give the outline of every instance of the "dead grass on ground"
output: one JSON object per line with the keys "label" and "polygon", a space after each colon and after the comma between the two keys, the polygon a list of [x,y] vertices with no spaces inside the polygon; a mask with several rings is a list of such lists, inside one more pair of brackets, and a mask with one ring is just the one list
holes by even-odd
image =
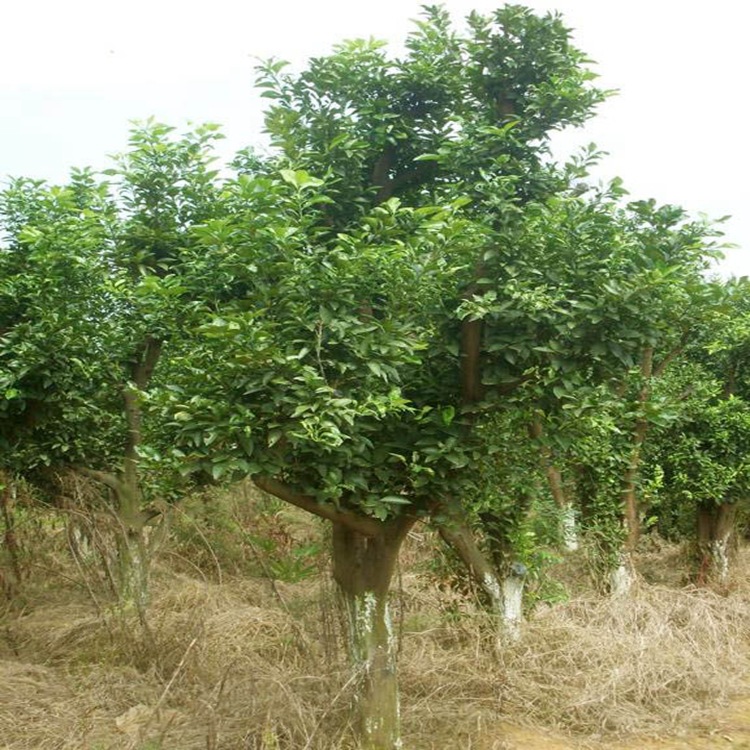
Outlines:
{"label": "dead grass on ground", "polygon": [[702,717],[740,691],[748,675],[749,602],[722,597],[707,591],[678,590],[642,585],[631,597],[614,600],[577,600],[550,610],[530,623],[522,642],[502,654],[502,663],[508,682],[505,692],[506,712],[523,715],[536,723],[583,732],[648,733],[673,732]]}
{"label": "dead grass on ground", "polygon": [[[0,626],[0,746],[5,750],[346,750],[352,748],[347,717],[352,688],[338,646],[339,626],[328,576],[271,587],[267,581],[230,579],[219,585],[162,567],[156,571],[149,636],[143,634],[135,617],[96,613],[83,588],[69,585],[75,571],[65,569],[46,600],[38,581],[24,610],[6,612]],[[405,567],[396,599],[397,621],[402,632],[401,675],[405,746],[417,750],[452,747],[486,749],[502,747],[502,722],[557,728],[585,737],[675,732],[703,719],[748,685],[750,633],[750,552],[745,551],[725,596],[706,590],[641,584],[630,599],[610,600],[583,595],[565,603],[540,608],[527,624],[522,640],[495,652],[492,628],[476,605],[455,592],[441,590]],[[422,553],[410,548],[404,558],[411,567]]]}
{"label": "dead grass on ground", "polygon": [[[429,737],[446,731],[498,736],[498,718],[514,723],[560,730],[583,737],[677,734],[706,723],[734,696],[749,692],[750,664],[750,550],[743,551],[727,590],[719,594],[706,589],[658,587],[642,581],[630,597],[618,599],[584,596],[554,606],[540,608],[526,625],[521,639],[494,652],[491,629],[482,614],[465,612],[450,629],[436,620],[432,629],[421,616],[422,632],[410,634],[405,640],[401,674],[408,728],[412,720]],[[419,601],[423,613],[428,608],[424,593]],[[672,558],[678,553],[670,547],[665,553]]]}

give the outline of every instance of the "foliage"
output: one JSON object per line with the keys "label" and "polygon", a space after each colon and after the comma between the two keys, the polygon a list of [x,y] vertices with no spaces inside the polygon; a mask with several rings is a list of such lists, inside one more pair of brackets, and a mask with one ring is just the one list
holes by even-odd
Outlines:
{"label": "foliage", "polygon": [[[131,151],[118,157],[116,168],[108,171],[116,182],[100,182],[89,170],[73,171],[69,185],[58,187],[22,179],[15,180],[3,193],[0,208],[7,246],[0,251],[0,356],[4,397],[0,402],[0,436],[4,465],[15,471],[29,471],[36,467],[66,464],[108,469],[120,464],[128,441],[122,393],[138,388],[131,375],[147,339],[169,339],[186,320],[185,290],[174,270],[188,238],[187,229],[205,218],[218,191],[208,166],[213,128],[199,129],[179,140],[171,140],[171,128],[148,122],[132,131]],[[142,459],[158,461],[158,450],[141,445]]]}

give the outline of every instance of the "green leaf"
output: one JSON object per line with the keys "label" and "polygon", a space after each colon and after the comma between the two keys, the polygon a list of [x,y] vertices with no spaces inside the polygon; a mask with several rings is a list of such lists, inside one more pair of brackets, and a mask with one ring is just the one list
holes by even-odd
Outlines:
{"label": "green leaf", "polygon": [[402,496],[388,495],[380,498],[380,502],[388,504],[397,505],[410,505],[412,501]]}
{"label": "green leaf", "polygon": [[455,408],[452,406],[446,406],[441,411],[441,416],[443,423],[447,426],[451,424],[455,416]]}

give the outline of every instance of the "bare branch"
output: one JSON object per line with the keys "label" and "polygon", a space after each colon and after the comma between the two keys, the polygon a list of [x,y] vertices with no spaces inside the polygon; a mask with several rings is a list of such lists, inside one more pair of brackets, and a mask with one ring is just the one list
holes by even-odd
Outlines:
{"label": "bare branch", "polygon": [[75,471],[94,480],[103,484],[111,489],[119,496],[124,492],[124,484],[115,475],[110,473],[91,469],[84,467],[75,467]]}
{"label": "bare branch", "polygon": [[270,477],[259,477],[253,477],[254,484],[260,489],[306,511],[332,522],[346,527],[365,536],[377,536],[383,533],[385,524],[373,518],[358,515],[354,513],[338,510],[332,506],[319,503],[314,498],[297,492],[282,482]]}

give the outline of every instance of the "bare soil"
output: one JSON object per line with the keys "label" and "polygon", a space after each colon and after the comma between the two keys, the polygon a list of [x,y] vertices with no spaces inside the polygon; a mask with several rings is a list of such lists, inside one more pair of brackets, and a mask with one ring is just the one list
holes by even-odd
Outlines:
{"label": "bare soil", "polygon": [[486,744],[476,744],[477,749],[508,750],[716,750],[721,747],[730,750],[750,750],[750,697],[734,699],[726,708],[717,710],[712,720],[680,732],[678,736],[666,737],[650,737],[646,735],[634,735],[625,740],[602,739],[595,736],[572,739],[547,730],[523,728],[502,723],[500,729],[503,743],[497,744],[490,738],[480,738]]}

